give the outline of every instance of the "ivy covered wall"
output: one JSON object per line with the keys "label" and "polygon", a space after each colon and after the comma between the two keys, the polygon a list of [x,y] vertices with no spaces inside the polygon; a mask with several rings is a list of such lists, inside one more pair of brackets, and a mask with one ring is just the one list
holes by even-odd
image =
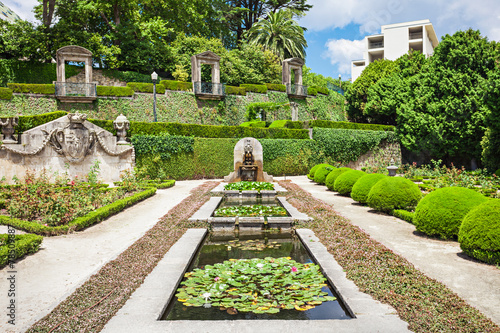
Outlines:
{"label": "ivy covered wall", "polygon": [[[197,99],[192,92],[167,91],[165,95],[157,95],[157,117],[159,122],[171,122],[218,125],[238,125],[245,121],[246,105],[255,102],[263,102],[290,103],[287,93],[271,91],[265,94],[249,93],[245,96],[227,95],[223,101],[206,101]],[[49,96],[41,97],[15,94],[11,100],[0,100],[0,115],[4,116],[41,114],[61,110],[72,112],[78,111],[87,114],[89,118],[110,120],[114,120],[120,113],[126,115],[129,120],[134,121],[152,122],[154,118],[153,113],[153,95],[137,93],[131,98],[99,98],[91,104],[60,103],[55,97]],[[302,100],[293,100],[299,104],[299,120],[321,119],[325,120],[342,121],[346,120],[344,109],[344,97],[339,94],[332,92],[328,95],[320,95]],[[268,120],[283,119],[291,119],[290,110],[280,109],[267,116]]]}

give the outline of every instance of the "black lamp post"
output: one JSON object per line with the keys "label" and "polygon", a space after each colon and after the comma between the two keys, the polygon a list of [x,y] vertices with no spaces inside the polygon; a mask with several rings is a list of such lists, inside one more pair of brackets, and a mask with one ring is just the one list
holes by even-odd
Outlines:
{"label": "black lamp post", "polygon": [[154,122],[157,122],[156,107],[156,82],[158,78],[158,76],[156,72],[153,72],[151,75],[151,76],[153,83],[153,89],[154,101],[153,108],[154,118]]}
{"label": "black lamp post", "polygon": [[341,82],[342,84],[341,79],[341,74],[339,74],[339,86],[341,89]]}

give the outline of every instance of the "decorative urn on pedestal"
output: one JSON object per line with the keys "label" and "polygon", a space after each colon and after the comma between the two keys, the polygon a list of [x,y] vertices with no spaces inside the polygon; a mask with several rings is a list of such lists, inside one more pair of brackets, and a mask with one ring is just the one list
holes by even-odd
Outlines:
{"label": "decorative urn on pedestal", "polygon": [[122,114],[120,114],[113,123],[114,128],[117,132],[118,141],[117,144],[129,144],[126,140],[127,131],[130,127],[130,123],[126,117]]}

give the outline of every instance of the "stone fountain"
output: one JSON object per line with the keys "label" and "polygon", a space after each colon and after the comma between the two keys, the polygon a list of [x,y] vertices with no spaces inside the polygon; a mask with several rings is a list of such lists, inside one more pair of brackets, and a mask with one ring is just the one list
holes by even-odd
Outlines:
{"label": "stone fountain", "polygon": [[224,178],[225,182],[251,181],[268,182],[272,182],[274,178],[263,171],[263,155],[262,146],[257,139],[250,137],[242,138],[235,146],[234,151],[234,171]]}

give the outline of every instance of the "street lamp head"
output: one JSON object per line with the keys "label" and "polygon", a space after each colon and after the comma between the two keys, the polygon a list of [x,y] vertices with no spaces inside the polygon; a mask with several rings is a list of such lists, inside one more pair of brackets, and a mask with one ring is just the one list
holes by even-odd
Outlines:
{"label": "street lamp head", "polygon": [[155,81],[158,79],[158,74],[155,72],[154,71],[151,75],[152,80]]}

